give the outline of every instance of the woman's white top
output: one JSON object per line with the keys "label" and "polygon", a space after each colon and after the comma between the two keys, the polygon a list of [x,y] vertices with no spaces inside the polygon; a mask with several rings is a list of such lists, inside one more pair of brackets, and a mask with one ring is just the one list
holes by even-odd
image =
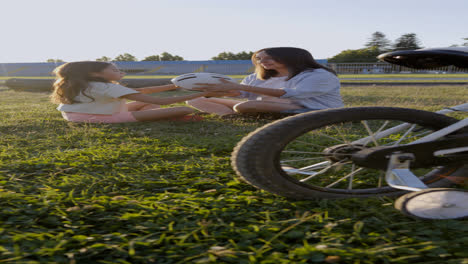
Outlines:
{"label": "woman's white top", "polygon": [[[282,76],[284,77],[272,77],[266,80],[262,83],[255,86],[259,87],[275,89],[281,89],[285,87],[286,83],[287,76]],[[272,96],[262,95],[258,95],[256,99],[257,100],[274,102],[287,103],[293,103],[288,99],[284,99]]]}
{"label": "woman's white top", "polygon": [[[252,74],[246,77],[241,83],[247,85],[259,87],[281,89],[285,91],[285,94],[278,98],[281,99],[286,99],[290,102],[301,106],[305,108],[314,109],[336,108],[344,106],[340,93],[340,82],[337,76],[327,70],[321,69],[309,69],[298,74],[286,82],[285,77],[283,82],[279,79],[270,78],[266,80],[261,80],[257,78],[256,74]],[[251,100],[257,100],[259,97],[263,99],[265,95],[261,95],[249,92],[241,91],[241,97]]]}
{"label": "woman's white top", "polygon": [[126,100],[119,97],[130,94],[140,93],[135,90],[118,84],[101,82],[89,82],[89,86],[84,93],[95,99],[94,100],[86,96],[81,93],[73,99],[79,103],[67,104],[60,104],[56,109],[63,112],[71,112],[93,114],[98,114],[111,115],[116,113],[128,111],[126,105]]}

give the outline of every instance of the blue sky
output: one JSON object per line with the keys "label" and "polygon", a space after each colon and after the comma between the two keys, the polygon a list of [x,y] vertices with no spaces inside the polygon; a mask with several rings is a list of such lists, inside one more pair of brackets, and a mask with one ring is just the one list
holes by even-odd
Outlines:
{"label": "blue sky", "polygon": [[385,1],[369,0],[239,0],[235,1],[213,0],[59,0],[3,0],[0,23],[3,27],[1,42],[0,62],[41,62],[53,57],[67,61],[92,60],[102,56],[114,57],[125,52],[132,54],[139,59],[166,51],[183,57],[187,60],[206,60],[224,51],[254,51],[265,47],[284,46],[294,46],[307,49],[318,59],[328,58],[346,49],[362,48],[373,32],[380,31],[393,41],[405,33],[416,33],[424,47],[440,47],[463,43],[462,38],[468,37],[468,0],[389,0]]}

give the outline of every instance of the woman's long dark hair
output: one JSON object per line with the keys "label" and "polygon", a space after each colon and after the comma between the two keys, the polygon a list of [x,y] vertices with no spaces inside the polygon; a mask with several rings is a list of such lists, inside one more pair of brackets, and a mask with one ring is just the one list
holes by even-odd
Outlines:
{"label": "woman's long dark hair", "polygon": [[279,63],[286,65],[289,71],[289,75],[287,80],[291,79],[298,74],[306,70],[321,69],[327,70],[335,75],[337,75],[335,71],[316,62],[312,55],[306,50],[298,48],[292,47],[275,47],[271,48],[267,48],[256,51],[252,56],[252,61],[255,67],[255,73],[257,74],[257,78],[264,80],[268,79],[277,75],[277,71],[273,70],[269,70],[262,67],[256,58],[257,54],[263,51],[267,54],[272,57],[273,60]]}
{"label": "woman's long dark hair", "polygon": [[105,82],[110,82],[102,78],[93,77],[91,73],[97,73],[112,65],[112,63],[95,61],[80,61],[78,62],[72,62],[66,63],[54,69],[53,71],[56,75],[56,80],[53,85],[54,91],[51,96],[52,102],[57,103],[72,104],[77,103],[74,98],[81,93],[91,99],[95,100],[84,92],[88,87],[90,81]]}

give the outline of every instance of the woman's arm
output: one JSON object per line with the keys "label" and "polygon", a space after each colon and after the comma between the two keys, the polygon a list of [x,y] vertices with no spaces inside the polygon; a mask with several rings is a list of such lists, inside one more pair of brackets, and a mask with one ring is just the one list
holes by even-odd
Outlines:
{"label": "woman's arm", "polygon": [[266,88],[247,85],[239,84],[231,82],[221,79],[222,83],[220,84],[213,84],[199,83],[200,87],[192,90],[207,91],[243,91],[266,95],[270,96],[279,97],[285,94],[285,91],[278,89]]}
{"label": "woman's arm", "polygon": [[209,97],[210,96],[214,97],[217,96],[222,96],[227,93],[225,92],[200,92],[198,93],[181,96],[162,98],[155,97],[142,94],[130,94],[119,97],[131,100],[136,101],[154,104],[161,105],[166,105],[185,101],[205,96]]}
{"label": "woman's arm", "polygon": [[141,93],[142,94],[148,94],[161,92],[165,91],[174,90],[178,88],[178,87],[173,84],[169,84],[167,85],[153,86],[149,87],[137,88],[132,88],[135,90]]}
{"label": "woman's arm", "polygon": [[260,94],[277,97],[280,97],[285,94],[285,91],[281,89],[276,89],[259,87],[246,85],[240,85],[244,87],[241,87],[240,90],[241,90],[253,93]]}

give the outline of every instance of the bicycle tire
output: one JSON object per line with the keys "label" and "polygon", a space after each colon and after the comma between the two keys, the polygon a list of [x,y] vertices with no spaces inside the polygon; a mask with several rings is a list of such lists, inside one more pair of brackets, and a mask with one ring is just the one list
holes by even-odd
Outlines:
{"label": "bicycle tire", "polygon": [[[279,155],[285,146],[294,139],[310,131],[334,124],[370,119],[387,119],[413,123],[436,130],[457,122],[457,119],[427,111],[403,108],[387,107],[356,107],[350,108],[332,109],[306,113],[282,119],[259,128],[242,139],[234,149],[231,159],[233,168],[239,178],[256,187],[278,195],[296,199],[335,198],[367,197],[378,196],[394,196],[406,193],[406,191],[395,189],[388,186],[353,191],[330,189],[307,185],[291,177],[284,172],[279,163]],[[446,177],[461,175],[467,176],[468,166],[453,166],[439,168],[424,176],[422,180],[430,187],[446,187],[453,183]]]}

